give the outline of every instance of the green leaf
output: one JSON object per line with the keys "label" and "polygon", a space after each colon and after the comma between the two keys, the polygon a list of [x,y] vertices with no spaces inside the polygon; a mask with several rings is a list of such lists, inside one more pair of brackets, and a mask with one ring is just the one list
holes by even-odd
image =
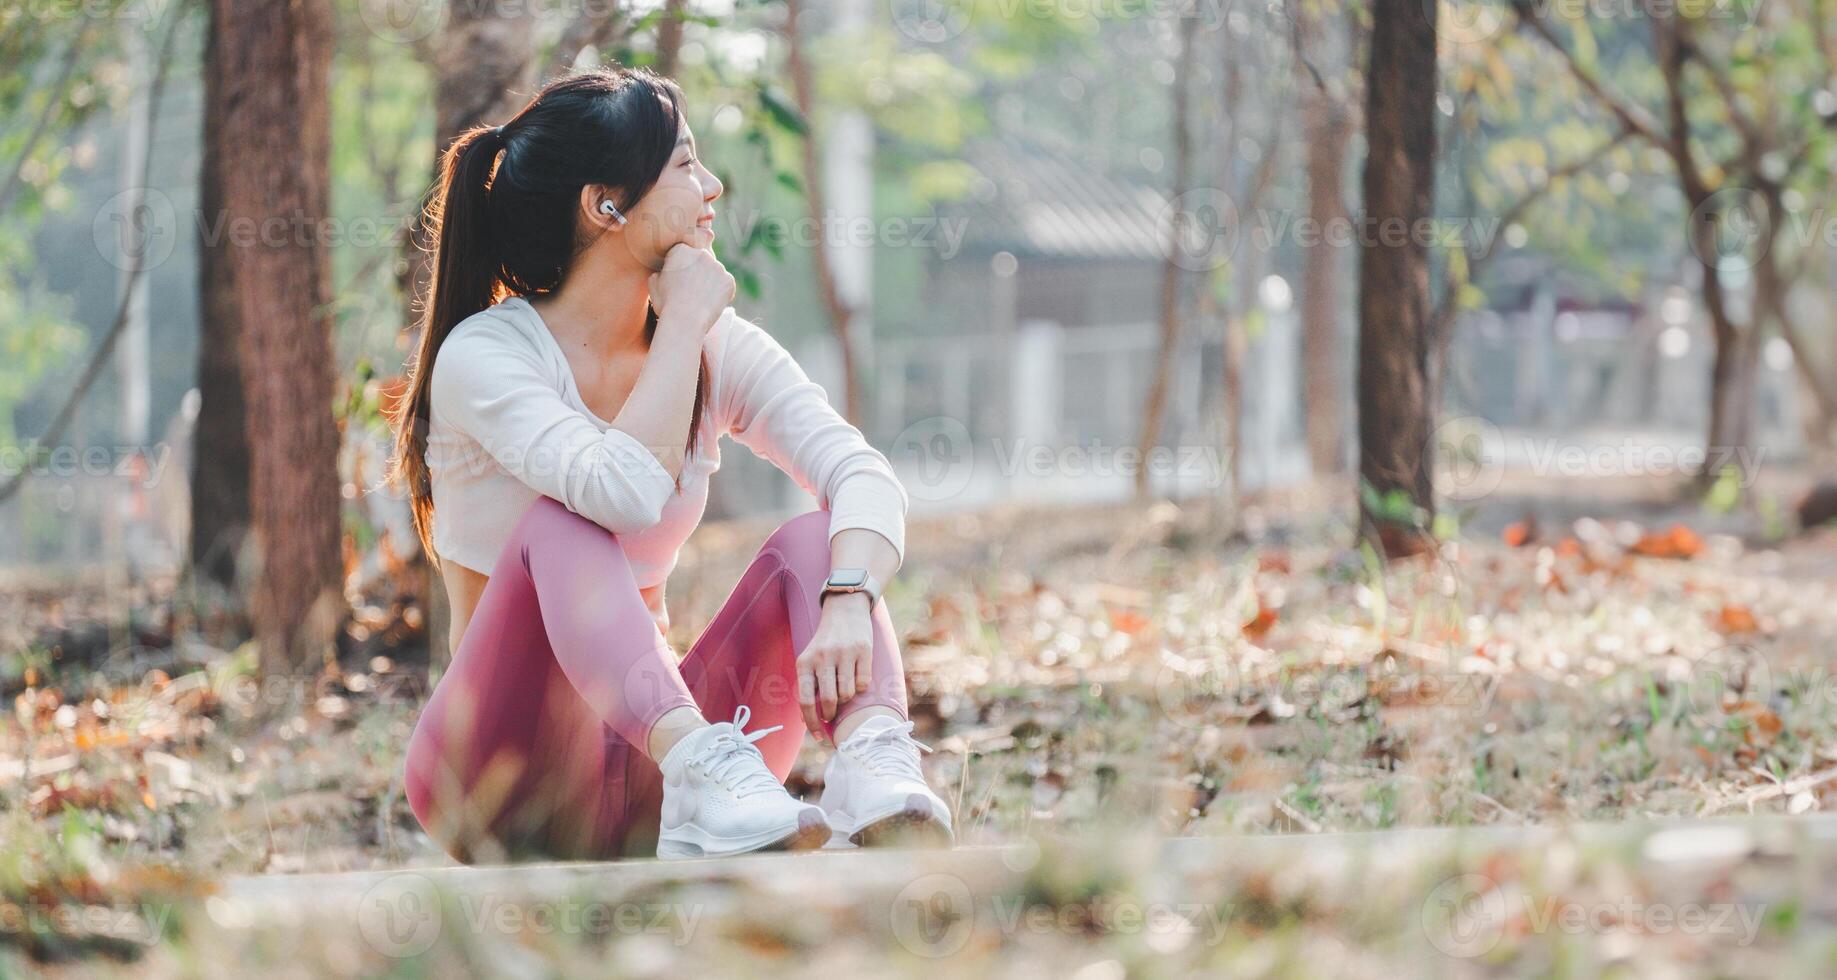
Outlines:
{"label": "green leaf", "polygon": [[802,136],[808,133],[806,121],[796,107],[785,100],[768,86],[761,86],[759,90],[760,104],[774,123],[784,130]]}

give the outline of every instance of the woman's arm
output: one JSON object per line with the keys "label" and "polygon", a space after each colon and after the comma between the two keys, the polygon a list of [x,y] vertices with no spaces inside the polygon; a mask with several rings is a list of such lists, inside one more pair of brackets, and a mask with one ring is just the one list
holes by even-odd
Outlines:
{"label": "woman's arm", "polygon": [[895,559],[885,575],[868,563],[850,567],[870,567],[885,584],[903,563],[908,496],[885,456],[831,406],[822,387],[812,381],[778,340],[742,317],[734,316],[720,342],[716,410],[734,439],[787,474],[831,513],[831,542],[848,529],[872,530],[892,547]]}
{"label": "woman's arm", "polygon": [[[866,567],[885,588],[903,563],[906,515],[909,499],[887,459],[830,405],[822,387],[812,382],[783,346],[757,326],[737,316],[728,326],[720,348],[721,400],[718,406],[734,438],[783,470],[830,512],[831,567]],[[840,704],[872,686],[874,611],[865,595],[837,595],[825,600],[813,637],[805,649],[797,652],[798,696],[807,728],[821,741],[827,738],[824,720],[833,718]]]}
{"label": "woman's arm", "polygon": [[[833,718],[840,704],[871,688],[873,657],[872,603],[865,593],[834,594],[823,600],[819,622],[808,648],[798,653],[797,668],[800,705],[807,728],[820,740],[825,738],[824,719]],[[848,528],[831,538],[831,567],[866,568],[878,582],[886,583],[898,569],[901,557],[890,541],[876,532],[861,528]]]}
{"label": "woman's arm", "polygon": [[666,253],[663,268],[649,278],[650,304],[659,319],[640,375],[613,425],[631,433],[638,441],[653,448],[667,472],[675,479],[686,465],[685,444],[689,434],[703,348],[708,334],[724,316],[729,316],[736,282],[710,250],[679,243]]}
{"label": "woman's arm", "polygon": [[535,490],[615,533],[635,533],[656,524],[674,486],[674,476],[640,439],[616,426],[604,431],[582,413],[570,406],[534,354],[486,330],[456,330],[441,346],[429,385],[432,408],[442,419],[480,444],[504,469]]}
{"label": "woman's arm", "polygon": [[685,451],[705,332],[699,325],[681,325],[665,321],[661,316],[639,377],[612,424],[650,448],[674,481],[686,464]]}

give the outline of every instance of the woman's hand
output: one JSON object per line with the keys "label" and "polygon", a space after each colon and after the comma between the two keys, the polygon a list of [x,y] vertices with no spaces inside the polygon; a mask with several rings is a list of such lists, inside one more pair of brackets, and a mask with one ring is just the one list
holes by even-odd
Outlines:
{"label": "woman's hand", "polygon": [[704,337],[735,296],[735,280],[711,250],[678,243],[666,255],[662,269],[649,277],[650,301],[662,323],[666,316],[673,322],[693,325]]}
{"label": "woman's hand", "polygon": [[670,620],[664,594],[665,582],[660,584],[640,590],[640,595],[662,633],[667,637],[670,626]]}
{"label": "woman's hand", "polygon": [[834,718],[839,705],[871,688],[873,625],[870,602],[865,594],[834,594],[823,602],[819,622],[810,643],[796,659],[799,701],[806,725],[819,742],[830,742],[824,721]]}

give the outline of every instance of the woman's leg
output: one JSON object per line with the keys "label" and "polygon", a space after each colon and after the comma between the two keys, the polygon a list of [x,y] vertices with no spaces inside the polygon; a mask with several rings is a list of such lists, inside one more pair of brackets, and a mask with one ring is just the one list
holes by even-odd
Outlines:
{"label": "woman's leg", "polygon": [[605,859],[621,854],[629,809],[628,771],[656,771],[639,750],[659,716],[694,703],[669,647],[644,603],[617,537],[550,498],[540,496],[525,513],[499,557],[459,647],[417,723],[407,754],[406,796],[420,821],[457,859],[475,861],[530,855]]}
{"label": "woman's leg", "polygon": [[[741,703],[749,704],[757,727],[785,726],[757,743],[773,772],[782,780],[789,775],[806,730],[797,696],[796,659],[813,638],[821,613],[821,592],[831,567],[829,539],[830,512],[818,509],[787,520],[767,538],[734,590],[684,658],[680,671],[705,715],[712,719],[728,718]],[[872,608],[873,662],[870,688],[838,705],[836,716],[824,723],[832,742],[837,727],[852,713],[874,706],[886,707],[904,720],[907,710],[905,679],[897,635],[883,601]]]}
{"label": "woman's leg", "polygon": [[[706,719],[717,722],[731,718],[741,703],[751,707],[750,729],[784,726],[756,743],[773,774],[783,781],[790,773],[806,731],[797,695],[795,659],[810,642],[819,619],[821,590],[830,570],[829,511],[817,510],[789,519],[772,533],[681,664],[680,672]],[[896,633],[883,601],[873,607],[873,667],[870,688],[839,705],[836,717],[826,725],[833,740],[835,727],[852,714],[878,705],[906,718],[905,678]],[[624,788],[632,802],[628,849],[635,850],[656,837],[662,794],[660,771],[649,760],[633,753]]]}

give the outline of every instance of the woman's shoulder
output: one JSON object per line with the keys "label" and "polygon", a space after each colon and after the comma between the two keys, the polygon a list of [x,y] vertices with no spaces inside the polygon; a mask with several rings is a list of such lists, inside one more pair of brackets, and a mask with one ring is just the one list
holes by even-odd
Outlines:
{"label": "woman's shoulder", "polygon": [[496,350],[531,351],[539,349],[530,330],[533,311],[522,297],[511,296],[463,319],[451,329],[441,345],[442,351],[456,345],[470,351],[488,352]]}
{"label": "woman's shoulder", "polygon": [[437,402],[451,399],[463,391],[475,393],[481,385],[487,386],[490,379],[504,377],[507,368],[529,368],[546,375],[550,373],[537,339],[529,333],[529,324],[516,305],[528,306],[521,298],[513,297],[466,317],[453,327],[439,345],[430,378],[431,394]]}

